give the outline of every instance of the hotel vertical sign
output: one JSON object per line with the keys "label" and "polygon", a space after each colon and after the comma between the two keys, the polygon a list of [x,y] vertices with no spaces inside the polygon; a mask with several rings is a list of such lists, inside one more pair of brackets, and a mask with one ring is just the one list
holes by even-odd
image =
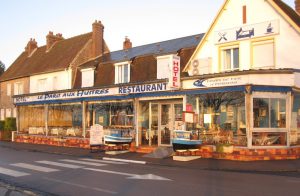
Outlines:
{"label": "hotel vertical sign", "polygon": [[180,76],[180,57],[175,55],[172,56],[171,65],[171,72],[169,80],[169,88],[174,89],[179,89],[181,87]]}

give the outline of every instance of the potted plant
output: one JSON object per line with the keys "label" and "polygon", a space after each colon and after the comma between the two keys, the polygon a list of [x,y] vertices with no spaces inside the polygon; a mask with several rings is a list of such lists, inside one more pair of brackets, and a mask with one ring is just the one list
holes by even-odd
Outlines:
{"label": "potted plant", "polygon": [[216,152],[221,153],[232,153],[233,151],[233,145],[230,143],[222,144],[218,143],[220,144],[216,144]]}

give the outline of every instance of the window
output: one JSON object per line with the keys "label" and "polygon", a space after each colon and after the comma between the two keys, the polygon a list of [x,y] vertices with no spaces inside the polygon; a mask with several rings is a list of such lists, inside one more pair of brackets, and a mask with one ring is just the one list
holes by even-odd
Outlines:
{"label": "window", "polygon": [[9,82],[7,85],[7,96],[11,96],[11,84]]}
{"label": "window", "polygon": [[234,70],[239,69],[239,48],[237,47],[235,48],[230,48],[222,49],[222,67],[224,71]]}
{"label": "window", "polygon": [[17,116],[17,108],[14,108],[13,111],[13,117],[16,118]]}
{"label": "window", "polygon": [[59,86],[58,82],[58,78],[59,77],[55,76],[53,78],[53,90],[58,90],[58,84]]}
{"label": "window", "polygon": [[253,112],[254,128],[286,128],[286,101],[285,99],[275,98],[254,98],[253,101]]}
{"label": "window", "polygon": [[124,83],[128,83],[130,80],[130,64],[128,63],[122,63],[120,64],[116,64],[115,67],[115,84]]}
{"label": "window", "polygon": [[11,117],[11,109],[6,109],[6,117],[5,115],[6,118]]}
{"label": "window", "polygon": [[94,86],[94,69],[90,68],[86,69],[81,70],[82,74],[82,87],[90,87]]}
{"label": "window", "polygon": [[39,79],[37,84],[37,88],[38,92],[48,91],[47,90],[47,86],[46,85],[47,79],[46,78],[44,79]]}
{"label": "window", "polygon": [[171,71],[169,66],[170,60],[170,56],[164,56],[162,57],[158,57],[157,60],[157,79],[164,79],[169,78],[169,76]]}
{"label": "window", "polygon": [[267,68],[274,67],[275,63],[274,62],[274,44],[273,40],[268,40],[270,41],[264,41],[256,42],[252,43],[252,55],[253,53],[252,66],[254,68]]}
{"label": "window", "polygon": [[24,83],[18,82],[14,84],[14,95],[18,95],[23,94],[23,84]]}
{"label": "window", "polygon": [[1,120],[5,120],[5,109],[1,109]]}

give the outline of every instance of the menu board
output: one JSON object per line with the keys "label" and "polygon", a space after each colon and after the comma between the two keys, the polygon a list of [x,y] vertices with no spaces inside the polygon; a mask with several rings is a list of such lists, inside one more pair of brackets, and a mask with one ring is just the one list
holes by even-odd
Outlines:
{"label": "menu board", "polygon": [[97,124],[93,126],[91,126],[90,133],[90,145],[99,145],[103,144],[103,126]]}

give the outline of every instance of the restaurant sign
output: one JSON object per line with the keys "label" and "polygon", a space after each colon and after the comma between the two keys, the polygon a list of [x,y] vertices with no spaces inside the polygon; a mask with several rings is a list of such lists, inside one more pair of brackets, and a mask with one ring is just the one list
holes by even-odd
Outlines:
{"label": "restaurant sign", "polygon": [[279,33],[279,20],[271,20],[273,21],[268,21],[260,23],[242,26],[234,28],[223,30],[216,31],[214,36],[215,38],[215,43],[218,44],[229,42],[242,40],[254,38],[267,36],[277,34]]}
{"label": "restaurant sign", "polygon": [[145,84],[126,86],[109,88],[97,89],[81,90],[65,92],[51,93],[47,93],[36,95],[24,95],[26,96],[19,95],[14,97],[14,103],[16,104],[20,103],[37,102],[43,101],[58,100],[62,100],[79,98],[90,97],[100,97],[118,95],[124,95],[142,93],[159,92],[168,90],[167,83],[155,83],[151,84]]}

